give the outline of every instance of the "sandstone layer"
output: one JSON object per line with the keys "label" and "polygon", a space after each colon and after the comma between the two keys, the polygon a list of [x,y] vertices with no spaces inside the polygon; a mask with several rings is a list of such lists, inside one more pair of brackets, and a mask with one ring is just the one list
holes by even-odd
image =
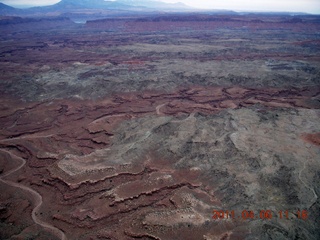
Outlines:
{"label": "sandstone layer", "polygon": [[[279,17],[224,17],[215,18],[206,16],[170,18],[140,18],[109,20],[90,22],[85,25],[77,25],[64,19],[64,28],[60,27],[61,19],[48,31],[40,20],[35,31],[26,22],[7,25],[0,29],[2,42],[0,61],[2,76],[0,84],[0,187],[0,239],[154,239],[168,240],[229,239],[319,239],[320,143],[319,26],[315,18],[307,17],[300,21]],[[214,211],[229,212],[220,218],[214,218]],[[273,217],[260,213],[270,211]]]}

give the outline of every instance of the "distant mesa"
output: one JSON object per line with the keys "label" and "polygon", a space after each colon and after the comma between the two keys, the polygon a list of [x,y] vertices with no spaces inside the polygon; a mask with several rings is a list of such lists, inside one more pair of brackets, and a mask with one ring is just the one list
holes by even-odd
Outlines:
{"label": "distant mesa", "polygon": [[301,18],[297,17],[291,17],[293,18],[289,18],[282,21],[284,23],[302,23],[303,21]]}
{"label": "distant mesa", "polygon": [[31,23],[33,24],[37,23],[41,24],[45,22],[47,23],[50,22],[68,22],[72,23],[70,19],[65,17],[59,17],[41,18],[27,18],[17,17],[13,16],[13,17],[8,16],[6,17],[0,17],[0,26],[18,24],[22,24]]}

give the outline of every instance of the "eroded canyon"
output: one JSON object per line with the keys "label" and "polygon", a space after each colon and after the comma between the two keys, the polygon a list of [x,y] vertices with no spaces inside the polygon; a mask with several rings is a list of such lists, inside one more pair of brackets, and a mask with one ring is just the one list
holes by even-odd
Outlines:
{"label": "eroded canyon", "polygon": [[[0,132],[0,239],[149,239],[176,240],[221,239],[319,239],[320,145],[320,56],[320,27],[317,15],[303,17],[250,15],[246,16],[169,15],[154,17],[137,17],[90,21],[85,24],[76,24],[65,18],[18,22],[13,18],[0,20],[1,53],[0,58],[1,81]],[[228,217],[213,219],[213,210],[229,211]],[[259,213],[265,210],[272,211],[272,217],[267,219]],[[243,218],[244,211],[252,211],[254,216]]]}

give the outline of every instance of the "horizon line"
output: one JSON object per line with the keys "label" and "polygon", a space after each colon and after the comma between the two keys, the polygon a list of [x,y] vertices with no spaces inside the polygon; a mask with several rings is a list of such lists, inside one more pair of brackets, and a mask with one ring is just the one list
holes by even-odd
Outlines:
{"label": "horizon line", "polygon": [[[180,11],[183,12],[193,12],[220,11],[230,11],[238,13],[262,13],[260,14],[267,13],[274,13],[291,14],[295,14],[314,15],[320,15],[320,11],[319,13],[303,12],[292,11],[276,10],[263,11],[259,10],[239,10],[220,8],[197,8],[186,5],[189,7],[190,7],[190,11]],[[18,9],[27,9],[37,7],[46,7],[54,5],[58,3],[46,5],[24,5],[26,4],[20,5],[11,4],[3,3],[1,0],[0,3],[4,4],[11,7]]]}

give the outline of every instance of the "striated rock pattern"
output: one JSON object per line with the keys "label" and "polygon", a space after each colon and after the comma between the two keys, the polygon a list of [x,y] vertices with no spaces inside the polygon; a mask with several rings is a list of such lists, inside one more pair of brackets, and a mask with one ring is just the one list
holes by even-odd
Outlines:
{"label": "striated rock pattern", "polygon": [[1,73],[0,92],[0,239],[114,239],[203,240],[270,239],[319,239],[320,150],[319,145],[320,123],[319,49],[318,16],[306,16],[301,18],[262,16],[215,17],[203,16],[175,16],[171,16],[94,21],[81,26],[64,19],[50,19],[50,29],[44,24],[45,20],[16,22],[12,19],[1,27],[0,68]]}
{"label": "striated rock pattern", "polygon": [[[315,173],[306,175],[308,169],[318,169],[319,151],[317,144],[312,145],[307,142],[316,143],[318,133],[312,134],[319,128],[319,124],[314,125],[319,113],[319,106],[310,105],[308,100],[320,94],[315,89],[283,90],[277,89],[213,88],[193,87],[170,93],[150,92],[120,94],[102,100],[60,100],[35,103],[24,103],[2,98],[1,111],[1,154],[2,172],[9,171],[18,157],[26,158],[26,165],[4,178],[35,190],[42,196],[41,204],[35,213],[42,221],[55,227],[55,229],[42,229],[58,236],[60,230],[70,239],[108,238],[115,239],[135,238],[166,239],[244,239],[247,235],[272,222],[278,229],[280,222],[293,226],[301,224],[301,219],[263,221],[249,220],[212,219],[214,209],[236,210],[241,213],[245,209],[257,211],[264,209],[281,210],[284,206],[292,211],[296,208],[318,209],[317,196],[312,183]],[[28,191],[22,189],[19,194],[31,212],[34,196],[28,195]],[[316,222],[304,229],[306,236],[312,236],[311,231],[316,229]],[[3,210],[7,215],[10,207],[4,204]],[[293,169],[300,172],[294,176]],[[291,188],[285,188],[289,183]],[[2,214],[2,218],[9,219]]]}

